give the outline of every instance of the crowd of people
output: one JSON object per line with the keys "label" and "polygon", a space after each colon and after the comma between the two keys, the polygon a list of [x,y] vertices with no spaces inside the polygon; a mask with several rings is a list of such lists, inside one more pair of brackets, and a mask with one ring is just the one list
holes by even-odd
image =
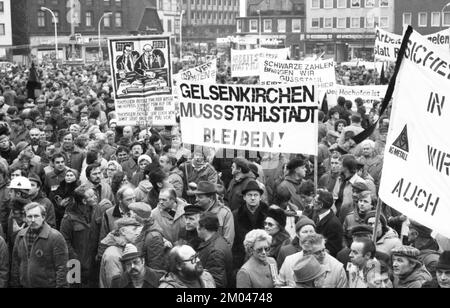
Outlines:
{"label": "crowd of people", "polygon": [[[110,72],[107,66],[95,65],[80,67],[42,65],[31,69],[19,66],[1,75],[0,90],[0,287],[51,288],[58,287],[129,288],[395,288],[450,287],[450,240],[413,221],[377,200],[390,113],[378,119],[378,105],[366,111],[363,100],[349,101],[340,96],[335,107],[319,112],[318,175],[314,174],[314,158],[297,154],[268,153],[205,148],[184,144],[179,125],[160,127],[121,127],[117,125]],[[342,81],[350,75],[359,84],[372,83],[375,74],[338,67]],[[355,144],[352,138],[380,119],[376,132],[361,144]],[[219,82],[233,81],[224,70]],[[382,205],[382,212],[377,222],[376,205]],[[33,86],[37,79],[41,85],[40,90]]]}

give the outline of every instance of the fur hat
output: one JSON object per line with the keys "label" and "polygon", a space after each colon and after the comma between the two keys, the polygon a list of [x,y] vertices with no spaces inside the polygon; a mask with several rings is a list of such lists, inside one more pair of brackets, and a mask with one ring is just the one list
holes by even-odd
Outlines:
{"label": "fur hat", "polygon": [[284,229],[286,225],[286,215],[284,211],[284,210],[277,206],[270,206],[267,212],[267,216],[265,217],[269,217],[275,220],[279,225],[281,229]]}

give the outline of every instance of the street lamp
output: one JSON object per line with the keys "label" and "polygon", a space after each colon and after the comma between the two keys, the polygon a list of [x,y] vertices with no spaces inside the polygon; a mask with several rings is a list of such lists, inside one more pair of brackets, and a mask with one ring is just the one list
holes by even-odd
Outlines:
{"label": "street lamp", "polygon": [[55,56],[56,62],[58,59],[58,48],[57,31],[57,20],[55,15],[53,11],[46,7],[41,6],[43,7],[39,8],[43,11],[48,11],[52,15],[54,23],[55,37]]}
{"label": "street lamp", "polygon": [[262,31],[262,26],[261,11],[259,10],[257,10],[257,14],[259,15],[259,48],[261,48],[261,43],[262,35],[261,37],[262,33],[261,35]]}
{"label": "street lamp", "polygon": [[185,10],[182,10],[180,14],[180,61],[182,61],[182,57],[183,53],[182,55],[183,49],[182,51],[183,47],[182,41],[183,37],[182,34],[183,18],[184,13],[185,15]]}
{"label": "street lamp", "polygon": [[99,53],[99,61],[103,60],[102,59],[101,39],[101,30],[100,25],[101,27],[101,21],[107,16],[112,14],[112,12],[106,12],[108,13],[104,13],[99,20],[98,25],[98,35]]}

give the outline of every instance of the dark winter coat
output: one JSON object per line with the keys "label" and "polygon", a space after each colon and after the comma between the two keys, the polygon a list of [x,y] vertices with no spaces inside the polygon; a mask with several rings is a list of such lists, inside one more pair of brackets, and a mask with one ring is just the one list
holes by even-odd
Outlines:
{"label": "dark winter coat", "polygon": [[326,240],[326,248],[329,252],[331,256],[336,257],[338,252],[343,248],[343,227],[341,223],[332,210],[331,212],[316,224],[316,232],[323,235]]}
{"label": "dark winter coat", "polygon": [[145,265],[153,269],[162,270],[166,271],[168,268],[168,264],[166,256],[167,254],[167,250],[164,244],[164,240],[162,235],[162,231],[159,226],[155,223],[153,219],[150,219],[146,224],[136,242],[136,245],[143,254],[145,261]]}
{"label": "dark winter coat", "polygon": [[[235,232],[235,238],[234,243],[232,248],[233,256],[233,263],[235,269],[239,269],[245,262],[245,255],[246,257],[245,249],[243,244],[246,234],[251,231],[255,229],[264,229],[264,221],[267,215],[268,207],[266,204],[261,202],[254,215],[249,211],[246,205],[242,206],[238,209],[233,212]],[[255,217],[254,220],[251,219],[252,216]],[[256,223],[251,223],[253,221]]]}
{"label": "dark winter coat", "polygon": [[[164,274],[164,272],[154,270],[148,267],[145,267],[145,273],[144,282],[142,288],[158,288],[160,280]],[[113,278],[111,284],[111,288],[118,289],[135,288],[132,281],[127,273],[122,273],[122,275]]]}
{"label": "dark winter coat", "polygon": [[230,183],[225,196],[226,204],[232,211],[238,209],[242,206],[245,206],[245,202],[243,198],[242,190],[244,190],[247,185],[251,180],[255,180],[255,177],[253,173],[249,172],[250,173],[244,174],[238,178],[233,178]]}
{"label": "dark winter coat", "polygon": [[232,270],[233,262],[231,250],[229,246],[223,237],[217,233],[208,240],[201,243],[198,248],[199,257],[203,266],[213,277],[217,288],[225,288],[233,286]]}
{"label": "dark winter coat", "polygon": [[296,236],[293,240],[286,244],[281,247],[277,259],[276,257],[278,268],[281,268],[282,265],[287,256],[289,256],[301,251],[303,250],[300,246],[299,242],[299,238]]}
{"label": "dark winter coat", "polygon": [[28,288],[56,288],[67,287],[67,282],[66,278],[67,272],[68,248],[62,234],[58,231],[52,228],[45,222],[41,231],[37,239],[34,243],[28,258],[28,250],[25,236],[29,228],[26,228],[18,232],[13,250],[11,276],[11,286],[22,286]]}

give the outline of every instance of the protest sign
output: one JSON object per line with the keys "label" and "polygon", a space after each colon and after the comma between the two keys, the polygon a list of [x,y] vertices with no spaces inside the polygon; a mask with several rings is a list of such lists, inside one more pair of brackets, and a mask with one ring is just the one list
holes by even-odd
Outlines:
{"label": "protest sign", "polygon": [[195,83],[182,83],[179,88],[180,112],[180,124],[184,142],[197,145],[210,147],[278,153],[300,153],[312,155],[317,155],[317,133],[318,127],[317,114],[318,106],[316,86],[311,84],[297,85],[264,86],[254,85],[210,85]]}
{"label": "protest sign", "polygon": [[395,62],[397,58],[398,52],[399,52],[402,40],[402,36],[391,33],[381,29],[377,27],[376,30],[375,43],[374,54],[376,60],[384,61],[388,61]]}
{"label": "protest sign", "polygon": [[450,55],[445,50],[434,44],[416,32],[412,32],[408,42],[396,81],[393,97],[390,128],[387,138],[383,169],[380,185],[380,197],[386,204],[410,218],[436,231],[445,236],[450,237],[450,169],[450,146],[448,135],[448,123],[450,123],[450,111],[447,102],[450,96],[449,80],[450,76]]}
{"label": "protest sign", "polygon": [[207,62],[201,65],[194,68],[182,71],[175,75],[174,76],[174,80],[178,83],[184,81],[197,82],[216,83],[217,67],[217,59],[212,60]]}
{"label": "protest sign", "polygon": [[449,28],[433,34],[427,35],[424,37],[426,38],[431,42],[442,47],[446,50],[448,51],[450,48],[450,28]]}
{"label": "protest sign", "polygon": [[[356,86],[350,86],[336,85],[335,89],[328,89],[327,92],[328,105],[331,107],[337,105],[337,98],[340,96],[345,97],[345,99],[354,102],[357,98],[361,98],[364,102],[364,105],[368,114],[371,108],[372,108],[374,103],[382,101],[387,90],[388,85],[378,85]],[[353,108],[356,112],[356,104],[354,103]]]}
{"label": "protest sign", "polygon": [[231,50],[231,71],[232,77],[242,77],[259,76],[260,71],[259,66],[259,58],[262,57],[270,59],[287,59],[289,55],[289,48],[277,49],[273,49],[259,48],[261,49],[245,50]]}
{"label": "protest sign", "polygon": [[335,67],[335,63],[333,59],[323,60],[319,60],[312,62],[269,59],[264,57],[260,57],[260,85],[267,85],[288,84],[292,83],[299,84],[310,83],[314,84],[320,89],[325,89],[334,88],[336,84]]}
{"label": "protest sign", "polygon": [[[149,37],[133,37],[108,40],[110,61],[113,83],[113,93],[115,100],[118,125],[142,125],[149,122],[155,125],[170,125],[175,123],[175,109],[172,96],[172,77],[170,41],[170,37],[153,36]],[[165,96],[161,98],[154,97],[160,95]]]}

